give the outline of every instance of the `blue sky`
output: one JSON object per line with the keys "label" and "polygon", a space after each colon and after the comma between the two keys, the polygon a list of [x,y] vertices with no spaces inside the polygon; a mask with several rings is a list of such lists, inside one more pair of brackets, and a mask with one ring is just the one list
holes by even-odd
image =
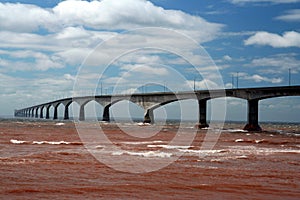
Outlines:
{"label": "blue sky", "polygon": [[[219,85],[214,79],[215,74],[207,67],[208,71],[201,77],[196,76],[192,73],[188,64],[182,61],[174,65],[180,58],[162,51],[139,51],[116,60],[112,67],[106,70],[100,81],[103,88],[103,94],[114,90],[112,86],[117,82],[122,85],[118,91],[141,92],[141,88],[133,82],[157,82],[161,85],[166,85],[171,90],[184,90],[189,89],[195,78],[197,89],[205,89],[205,84],[229,88],[236,87],[237,71],[239,87],[255,87],[287,85],[290,68],[292,85],[300,85],[300,0],[207,0],[203,1],[195,0],[154,0],[150,1],[138,0],[70,1],[59,1],[1,0],[0,8],[0,115],[11,115],[14,109],[73,95],[74,82],[80,66],[86,58],[100,43],[120,34],[124,31],[130,31],[137,28],[154,27],[159,27],[177,31],[191,38],[204,48],[207,53],[215,63],[223,81],[223,85]],[[300,122],[300,98],[296,97],[265,100],[260,103],[261,115],[259,120],[292,121]],[[245,118],[246,101],[234,99],[228,99],[228,119],[236,120]],[[172,83],[171,79],[174,75],[170,70],[170,65],[184,75],[185,79]],[[166,37],[161,33],[154,36],[160,38],[165,37],[165,41],[179,45],[179,41],[174,41],[172,37]],[[91,94],[94,88],[86,85],[86,91],[82,94]],[[99,59],[105,59],[104,55],[97,55]],[[139,33],[141,37],[147,36]],[[148,65],[144,63],[153,63]]]}

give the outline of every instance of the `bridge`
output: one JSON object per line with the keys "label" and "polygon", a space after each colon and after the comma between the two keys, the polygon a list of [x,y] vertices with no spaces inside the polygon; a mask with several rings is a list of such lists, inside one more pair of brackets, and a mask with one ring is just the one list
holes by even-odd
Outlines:
{"label": "bridge", "polygon": [[286,86],[282,87],[271,87],[251,88],[229,89],[203,90],[199,90],[187,92],[176,92],[178,93],[168,92],[147,93],[139,94],[113,95],[89,96],[66,98],[17,110],[14,113],[16,117],[27,117],[44,118],[43,113],[46,108],[46,119],[50,119],[50,107],[54,108],[53,118],[54,120],[58,119],[58,107],[60,104],[64,105],[64,119],[69,120],[69,107],[73,102],[77,102],[80,107],[79,114],[79,120],[85,120],[85,105],[93,100],[95,101],[104,107],[102,121],[110,121],[109,110],[112,105],[120,101],[127,100],[132,102],[144,108],[144,123],[154,123],[154,116],[153,111],[158,107],[177,101],[190,99],[194,99],[198,100],[199,114],[198,124],[199,128],[208,127],[207,119],[207,101],[211,99],[226,97],[233,97],[247,100],[248,104],[248,119],[244,130],[253,131],[261,131],[258,121],[258,116],[259,110],[258,106],[260,100],[265,99],[286,96],[300,96],[300,86]]}

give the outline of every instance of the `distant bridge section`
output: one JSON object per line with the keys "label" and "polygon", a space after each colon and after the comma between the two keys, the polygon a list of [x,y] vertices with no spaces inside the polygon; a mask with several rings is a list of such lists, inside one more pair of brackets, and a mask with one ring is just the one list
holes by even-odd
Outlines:
{"label": "distant bridge section", "polygon": [[[251,88],[208,90],[201,90],[186,92],[180,92],[176,93],[168,92],[148,93],[140,94],[114,95],[89,96],[66,98],[17,110],[15,110],[15,117],[21,117],[50,118],[50,108],[54,107],[53,120],[58,119],[58,107],[60,104],[64,105],[64,119],[69,120],[69,107],[73,102],[77,102],[80,107],[79,116],[79,120],[85,120],[85,105],[93,100],[95,101],[104,107],[102,121],[110,121],[109,110],[112,105],[120,101],[127,100],[132,102],[144,108],[144,123],[154,123],[154,118],[153,111],[158,107],[177,101],[190,99],[194,99],[198,100],[199,118],[199,127],[201,128],[208,127],[207,120],[207,101],[211,99],[226,97],[233,97],[248,100],[248,122],[244,129],[250,131],[260,131],[261,129],[258,122],[258,104],[260,100],[270,98],[286,96],[300,96],[300,86],[286,86],[284,87],[273,87]],[[46,110],[46,116],[43,116],[44,110]]]}

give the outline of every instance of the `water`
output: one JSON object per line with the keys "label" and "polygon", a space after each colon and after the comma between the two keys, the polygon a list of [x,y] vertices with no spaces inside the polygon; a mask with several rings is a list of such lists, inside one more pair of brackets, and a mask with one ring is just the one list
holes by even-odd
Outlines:
{"label": "water", "polygon": [[[261,124],[265,132],[253,133],[241,131],[242,124],[227,123],[213,149],[202,149],[201,145],[205,139],[207,130],[196,131],[189,123],[182,130],[187,133],[196,133],[193,142],[187,145],[183,138],[180,144],[170,144],[178,129],[178,125],[148,125],[121,123],[123,124],[113,124],[101,123],[102,128],[107,136],[118,148],[106,148],[107,144],[102,141],[96,141],[89,144],[90,152],[86,149],[78,135],[74,123],[66,121],[16,120],[0,120],[0,199],[273,199],[300,199],[300,135],[300,128],[298,124]],[[91,151],[112,159],[125,169],[135,169],[135,159],[140,160],[146,164],[148,168],[157,164],[172,161],[169,166],[147,173],[130,173],[113,169],[92,156]],[[134,133],[142,130],[149,131],[158,129],[162,131],[149,138],[137,138],[123,132],[125,130]],[[86,123],[85,127],[87,132],[94,128],[94,124]],[[175,161],[171,159],[179,157]],[[129,162],[133,165],[125,165]]]}

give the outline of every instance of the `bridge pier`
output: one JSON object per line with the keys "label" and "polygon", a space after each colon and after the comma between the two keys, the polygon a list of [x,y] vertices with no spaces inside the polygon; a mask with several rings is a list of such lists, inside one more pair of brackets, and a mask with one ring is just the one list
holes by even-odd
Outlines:
{"label": "bridge pier", "polygon": [[152,109],[148,109],[145,111],[144,118],[144,123],[154,123],[154,114]]}
{"label": "bridge pier", "polygon": [[50,110],[51,105],[50,105],[46,107],[46,119],[49,119],[50,117],[50,112],[49,114]]}
{"label": "bridge pier", "polygon": [[35,118],[38,118],[38,108],[37,106],[35,114]]}
{"label": "bridge pier", "polygon": [[110,121],[110,117],[109,112],[110,105],[106,105],[108,106],[105,106],[103,110],[103,114],[102,121],[110,122],[108,121]]}
{"label": "bridge pier", "polygon": [[40,109],[40,118],[43,118],[43,111],[44,107],[43,105]]}
{"label": "bridge pier", "polygon": [[82,121],[86,120],[85,119],[85,109],[84,108],[85,104],[81,105],[80,107],[79,120]]}
{"label": "bridge pier", "polygon": [[53,118],[54,120],[58,119],[58,105],[55,105],[54,108],[54,113]]}
{"label": "bridge pier", "polygon": [[64,116],[64,120],[68,120],[69,118],[69,105],[71,104],[67,104],[66,106],[65,104]]}
{"label": "bridge pier", "polygon": [[248,100],[248,122],[246,126],[245,125],[244,130],[251,131],[260,131],[262,130],[260,126],[259,127],[258,118],[258,104],[259,100],[258,99],[254,99],[252,100]]}
{"label": "bridge pier", "polygon": [[204,100],[198,100],[199,110],[199,120],[197,125],[195,125],[199,128],[205,128],[210,126],[207,123],[207,99],[202,99]]}

